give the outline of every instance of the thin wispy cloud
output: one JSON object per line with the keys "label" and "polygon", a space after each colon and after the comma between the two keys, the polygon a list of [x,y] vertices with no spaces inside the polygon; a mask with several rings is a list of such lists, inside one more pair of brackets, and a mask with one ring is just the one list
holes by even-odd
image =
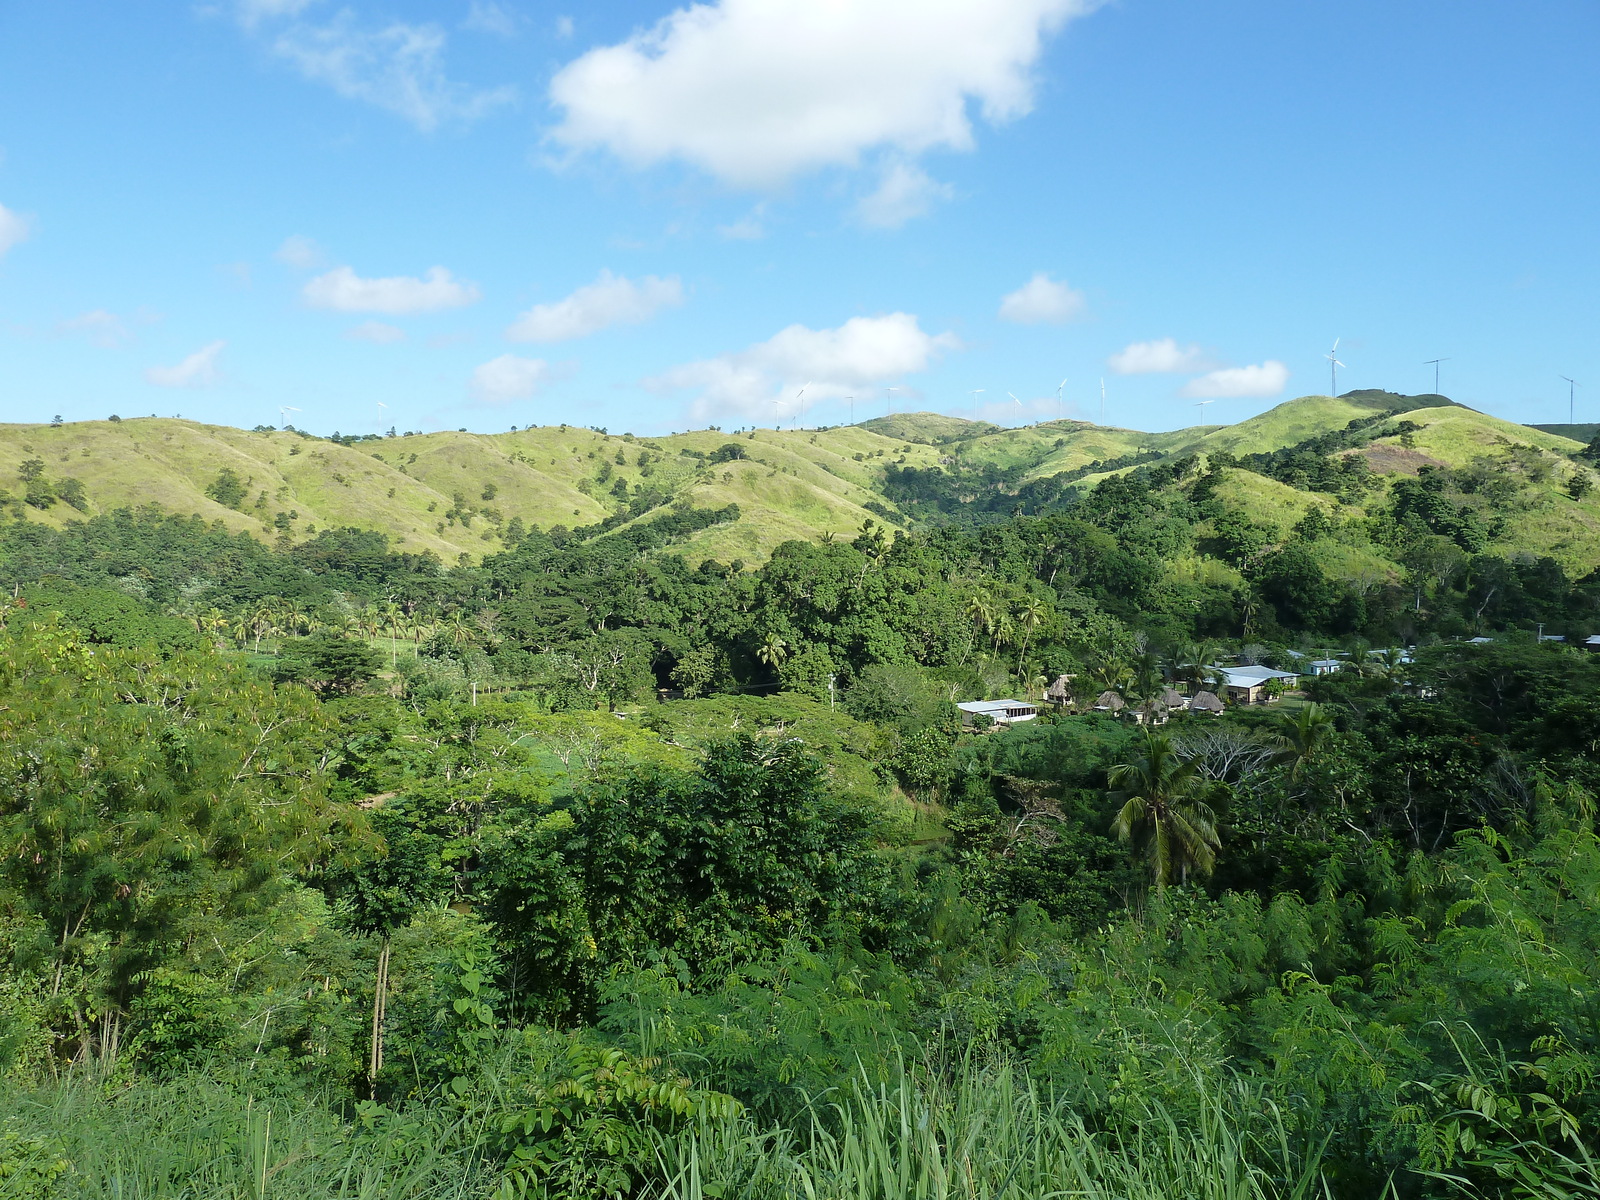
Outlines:
{"label": "thin wispy cloud", "polygon": [[584,337],[615,325],[643,323],[664,309],[679,306],[684,302],[680,279],[648,276],[637,282],[603,269],[595,282],[579,288],[560,301],[535,306],[519,316],[505,333],[511,341],[551,343]]}
{"label": "thin wispy cloud", "polygon": [[18,244],[27,239],[31,232],[32,224],[27,218],[16,212],[0,204],[0,257],[4,255]]}
{"label": "thin wispy cloud", "polygon": [[169,388],[204,388],[214,386],[223,380],[216,361],[227,343],[222,340],[216,340],[172,366],[155,366],[145,369],[144,378],[152,385]]}
{"label": "thin wispy cloud", "polygon": [[97,347],[111,349],[125,345],[134,339],[124,320],[116,314],[102,308],[86,312],[62,322],[56,327],[59,334],[81,336]]}
{"label": "thin wispy cloud", "polygon": [[383,322],[375,321],[367,321],[344,331],[346,339],[383,345],[396,343],[405,340],[407,335],[403,329]]}
{"label": "thin wispy cloud", "polygon": [[284,240],[274,255],[278,261],[293,268],[303,270],[311,270],[325,265],[326,258],[320,246],[312,239],[303,235],[291,235]]}
{"label": "thin wispy cloud", "polygon": [[462,28],[470,31],[490,34],[504,38],[516,37],[526,19],[512,8],[495,0],[472,0],[467,16],[462,23]]}
{"label": "thin wispy cloud", "polygon": [[[471,123],[516,100],[517,92],[514,86],[477,87],[451,78],[444,65],[449,36],[437,23],[393,21],[375,25],[363,24],[350,9],[340,9],[321,22],[309,19],[321,7],[312,0],[241,0],[234,11],[239,26],[274,56],[293,66],[306,79],[325,85],[344,98],[364,102],[402,117],[424,133],[448,123]],[[485,2],[467,15],[492,24],[509,18],[499,5]]]}
{"label": "thin wispy cloud", "polygon": [[358,276],[350,266],[341,266],[307,281],[301,293],[311,307],[350,313],[377,313],[391,315],[408,315],[463,307],[476,302],[481,294],[476,284],[455,279],[449,270],[441,266],[432,267],[422,278],[407,276],[365,278]]}
{"label": "thin wispy cloud", "polygon": [[950,199],[954,193],[953,188],[930,177],[921,167],[911,163],[893,162],[884,169],[876,189],[857,202],[856,215],[865,224],[875,228],[896,229],[912,219],[926,214],[938,203]]}
{"label": "thin wispy cloud", "polygon": [[530,398],[536,394],[552,376],[552,367],[547,361],[506,354],[479,365],[473,372],[468,387],[476,401],[488,404],[503,404]]}

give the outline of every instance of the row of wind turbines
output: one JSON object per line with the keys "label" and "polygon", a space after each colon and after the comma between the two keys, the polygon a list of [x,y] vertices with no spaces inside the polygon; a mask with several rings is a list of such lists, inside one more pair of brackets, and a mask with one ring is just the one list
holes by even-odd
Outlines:
{"label": "row of wind turbines", "polygon": [[[1341,339],[1337,337],[1331,349],[1325,356],[1330,366],[1330,395],[1337,396],[1337,370],[1346,365],[1336,357]],[[1578,384],[1572,377],[1557,375],[1569,384],[1569,424],[1575,423],[1575,391]],[[1447,357],[1424,361],[1423,365],[1430,365],[1435,367],[1435,381],[1434,394],[1440,394],[1440,364],[1451,359]]]}

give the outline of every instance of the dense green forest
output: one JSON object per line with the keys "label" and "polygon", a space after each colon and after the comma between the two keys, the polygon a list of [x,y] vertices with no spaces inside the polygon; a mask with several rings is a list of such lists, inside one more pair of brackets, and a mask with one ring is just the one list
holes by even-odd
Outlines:
{"label": "dense green forest", "polygon": [[[272,541],[152,507],[0,523],[0,575],[9,593],[0,640],[0,1197],[1366,1197],[1593,1196],[1600,1097],[1599,659],[1578,644],[1600,628],[1600,581],[1546,555],[1497,552],[1519,486],[1470,469],[1424,468],[1381,489],[1341,457],[1366,427],[1288,452],[1215,449],[1030,485],[975,463],[886,473],[892,514],[776,548],[759,566],[680,554],[685,537],[742,520],[739,509],[679,504],[572,528],[505,527],[493,553],[448,564],[369,529],[286,530]],[[1159,698],[1216,688],[1218,663],[1298,667],[1312,657],[1344,664],[1265,704],[1167,716]],[[1310,506],[1287,528],[1252,515],[1231,483],[1243,471],[1365,508]],[[1008,729],[962,725],[956,701],[1037,696],[1063,675],[1063,703]],[[1329,573],[1327,560],[1375,546],[1398,571]],[[1108,690],[1127,703],[1120,718],[1095,708]]]}

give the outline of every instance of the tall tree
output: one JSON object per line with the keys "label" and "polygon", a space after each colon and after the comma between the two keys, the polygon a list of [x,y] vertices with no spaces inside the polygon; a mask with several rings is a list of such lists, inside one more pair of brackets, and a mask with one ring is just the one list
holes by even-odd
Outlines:
{"label": "tall tree", "polygon": [[1184,884],[1191,874],[1210,875],[1220,848],[1214,813],[1201,797],[1201,782],[1196,762],[1184,758],[1166,734],[1145,730],[1136,758],[1110,769],[1111,798],[1122,805],[1111,826],[1120,839],[1138,847],[1148,863],[1156,887],[1161,890],[1175,882]]}

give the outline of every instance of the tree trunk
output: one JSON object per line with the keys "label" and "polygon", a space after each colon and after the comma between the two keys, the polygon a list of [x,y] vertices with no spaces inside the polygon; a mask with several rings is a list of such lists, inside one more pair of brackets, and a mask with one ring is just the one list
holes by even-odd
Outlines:
{"label": "tree trunk", "polygon": [[385,1013],[389,971],[390,945],[386,937],[378,958],[373,1007],[373,1018],[369,1064],[369,1096],[376,1100],[376,1086],[378,1077],[383,1065],[383,1024]]}

